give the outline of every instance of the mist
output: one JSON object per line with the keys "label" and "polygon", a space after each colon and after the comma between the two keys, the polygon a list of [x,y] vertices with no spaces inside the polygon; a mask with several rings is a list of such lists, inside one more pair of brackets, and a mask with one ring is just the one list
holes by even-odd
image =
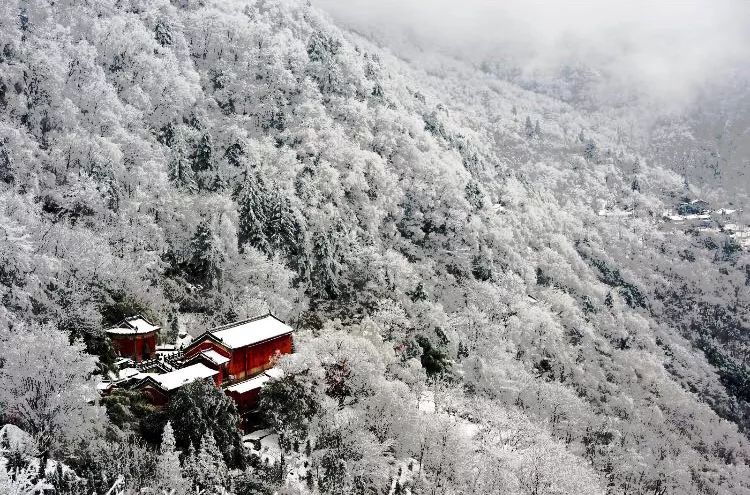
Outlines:
{"label": "mist", "polygon": [[726,78],[748,73],[750,55],[750,3],[742,0],[704,0],[651,2],[647,0],[552,1],[420,0],[313,0],[314,4],[328,12],[338,23],[373,39],[401,55],[413,56],[415,51],[438,52],[477,64],[490,62],[512,67],[523,77],[539,78],[554,77],[563,66],[586,67],[602,80],[596,92],[605,99],[627,93],[673,105],[688,103],[700,91]]}

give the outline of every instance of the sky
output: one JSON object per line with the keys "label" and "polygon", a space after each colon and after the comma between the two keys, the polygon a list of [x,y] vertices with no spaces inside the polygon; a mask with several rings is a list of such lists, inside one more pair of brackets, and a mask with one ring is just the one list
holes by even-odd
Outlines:
{"label": "sky", "polygon": [[689,100],[699,89],[737,71],[750,72],[750,0],[440,0],[312,0],[314,4],[326,11],[341,25],[373,37],[397,51],[416,46],[425,51],[436,51],[477,63],[484,61],[502,61],[516,65],[527,74],[549,73],[565,64],[584,65],[602,74],[613,92],[634,87],[655,98],[677,102]]}

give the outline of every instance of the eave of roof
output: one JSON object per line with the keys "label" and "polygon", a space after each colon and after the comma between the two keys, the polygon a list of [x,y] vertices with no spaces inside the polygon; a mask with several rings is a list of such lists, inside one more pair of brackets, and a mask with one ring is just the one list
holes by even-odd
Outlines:
{"label": "eave of roof", "polygon": [[[269,313],[261,316],[240,321],[214,328],[210,332],[230,349],[237,349],[263,343],[293,333],[293,329],[285,323]],[[240,333],[244,338],[240,338],[236,335],[241,327],[255,324],[259,324],[264,320],[270,320],[271,324],[276,329],[260,328],[247,328]],[[258,338],[257,334],[266,332],[265,336]]]}

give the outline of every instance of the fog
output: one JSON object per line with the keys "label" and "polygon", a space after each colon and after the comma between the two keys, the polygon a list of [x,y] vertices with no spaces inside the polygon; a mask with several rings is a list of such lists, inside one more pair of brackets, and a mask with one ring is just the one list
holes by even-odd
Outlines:
{"label": "fog", "polygon": [[327,11],[338,23],[373,38],[398,52],[414,54],[414,49],[440,52],[473,62],[496,61],[517,66],[524,75],[542,76],[551,74],[564,65],[584,66],[600,73],[606,90],[613,94],[626,90],[633,91],[671,103],[688,101],[698,90],[727,77],[736,77],[739,72],[746,72],[750,63],[750,2],[743,0],[687,0],[683,1],[615,0],[525,0],[313,0],[314,4]]}

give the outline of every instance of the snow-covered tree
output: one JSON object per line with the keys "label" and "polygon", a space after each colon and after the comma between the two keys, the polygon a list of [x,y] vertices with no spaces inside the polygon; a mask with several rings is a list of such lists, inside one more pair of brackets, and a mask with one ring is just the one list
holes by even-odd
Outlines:
{"label": "snow-covered tree", "polygon": [[3,349],[0,364],[0,381],[4,384],[0,391],[0,410],[7,421],[13,421],[33,436],[42,459],[46,460],[51,453],[63,453],[81,441],[102,433],[105,420],[100,406],[89,404],[96,401],[98,396],[92,374],[96,366],[96,358],[85,353],[83,344],[76,342],[70,343],[64,332],[49,326],[17,326],[12,331],[6,327],[0,328],[0,339]]}

